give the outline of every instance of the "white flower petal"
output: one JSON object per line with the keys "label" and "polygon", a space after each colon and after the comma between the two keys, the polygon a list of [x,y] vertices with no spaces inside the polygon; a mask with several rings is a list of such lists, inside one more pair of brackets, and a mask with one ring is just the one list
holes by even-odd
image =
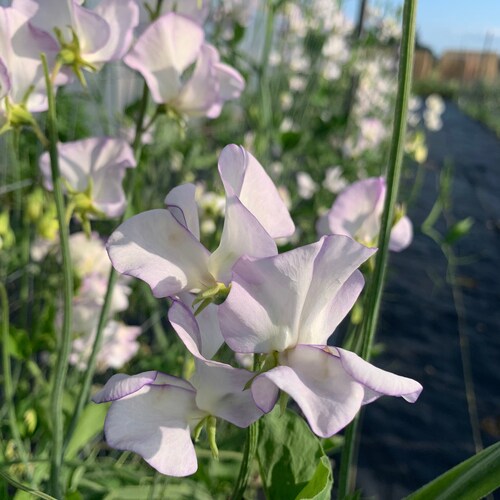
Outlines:
{"label": "white flower petal", "polygon": [[213,277],[207,272],[209,253],[193,235],[173,217],[168,210],[158,209],[141,213],[127,220],[115,230],[108,240],[107,247],[109,255],[115,269],[121,273],[136,277],[148,283],[156,297],[172,296],[184,291],[189,291],[195,289],[205,289],[215,285]]}
{"label": "white flower petal", "polygon": [[195,198],[196,188],[195,184],[183,184],[172,189],[165,198],[165,204],[177,221],[185,227],[199,240],[200,234],[198,208]]}
{"label": "white flower petal", "polygon": [[244,206],[253,214],[264,228],[273,238],[288,237],[294,233],[295,227],[287,209],[272,181],[258,161],[247,151],[243,147],[232,144],[225,147],[221,153],[218,166],[221,178],[228,197],[236,195]]}

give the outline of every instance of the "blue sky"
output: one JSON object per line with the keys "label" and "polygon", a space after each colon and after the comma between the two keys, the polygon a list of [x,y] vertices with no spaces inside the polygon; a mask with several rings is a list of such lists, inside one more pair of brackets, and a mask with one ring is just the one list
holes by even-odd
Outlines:
{"label": "blue sky", "polygon": [[[428,46],[438,55],[446,50],[453,49],[483,50],[486,45],[489,50],[500,52],[500,0],[418,0],[417,31],[421,43]],[[355,18],[360,0],[344,0],[344,4],[347,15],[351,18]],[[386,4],[401,5],[403,1],[397,0],[389,0],[385,2],[374,0],[368,0],[371,5],[382,6]]]}

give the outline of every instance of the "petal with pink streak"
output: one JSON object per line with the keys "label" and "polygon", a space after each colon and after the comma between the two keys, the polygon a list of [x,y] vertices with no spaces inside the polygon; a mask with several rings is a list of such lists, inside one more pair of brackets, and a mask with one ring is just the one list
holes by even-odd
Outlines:
{"label": "petal with pink streak", "polygon": [[179,223],[186,227],[199,241],[200,235],[199,222],[198,207],[195,199],[196,185],[188,183],[173,188],[168,194],[165,199],[165,203],[168,209]]}
{"label": "petal with pink streak", "polygon": [[327,353],[320,348],[309,346],[299,346],[280,355],[280,366],[258,376],[252,384],[252,391],[257,405],[262,408],[262,402],[269,398],[270,382],[291,396],[300,407],[314,433],[321,437],[328,437],[338,432],[352,421],[362,405],[364,392],[363,386],[355,381],[344,369],[339,359]]}
{"label": "petal with pink streak", "polygon": [[197,409],[195,401],[195,392],[184,388],[168,385],[147,385],[128,397],[114,401],[111,406],[106,417],[104,430],[107,443],[113,448],[132,451],[142,456],[150,465],[163,474],[182,477],[192,474],[197,470],[197,461],[194,447],[190,435],[190,425],[195,424],[206,415]]}
{"label": "petal with pink streak", "polygon": [[364,360],[354,353],[343,349],[330,347],[329,349],[332,354],[338,355],[346,372],[350,374],[354,379],[365,387],[365,395],[363,404],[369,403],[383,395],[395,396],[399,396],[412,403],[417,400],[423,388],[421,384],[412,379],[391,373],[376,367]]}

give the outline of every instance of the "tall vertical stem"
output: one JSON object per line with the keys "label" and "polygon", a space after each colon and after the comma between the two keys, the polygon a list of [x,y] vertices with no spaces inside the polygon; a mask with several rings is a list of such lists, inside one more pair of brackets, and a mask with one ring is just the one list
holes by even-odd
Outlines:
{"label": "tall vertical stem", "polygon": [[[376,257],[375,269],[367,291],[367,300],[362,327],[362,338],[361,355],[366,361],[370,359],[373,342],[378,321],[387,265],[390,234],[392,229],[402,167],[407,119],[407,110],[411,87],[416,22],[417,0],[405,0],[403,15],[403,25],[400,54],[397,96],[394,117],[393,130],[387,177],[387,190],[378,243],[379,247]],[[343,498],[353,490],[354,482],[352,471],[353,458],[356,454],[356,432],[358,424],[357,417],[346,431],[339,481],[339,498]]]}
{"label": "tall vertical stem", "polygon": [[32,476],[28,460],[28,455],[24,447],[18,427],[16,417],[14,402],[14,391],[11,373],[11,367],[9,351],[9,305],[7,292],[4,285],[0,280],[0,300],[1,312],[1,326],[2,364],[4,395],[4,399],[7,410],[10,430],[19,456],[24,465],[27,477],[32,481]]}
{"label": "tall vertical stem", "polygon": [[50,489],[53,496],[57,498],[62,498],[62,473],[64,424],[62,402],[71,344],[72,305],[73,291],[73,279],[69,246],[69,231],[65,219],[65,208],[59,167],[57,146],[58,136],[54,91],[51,81],[46,56],[41,55],[44,72],[48,101],[48,113],[47,118],[49,137],[49,152],[54,196],[56,206],[62,257],[63,279],[63,312],[62,333],[58,340],[58,353],[55,370],[52,378],[51,411],[53,428],[50,475]]}

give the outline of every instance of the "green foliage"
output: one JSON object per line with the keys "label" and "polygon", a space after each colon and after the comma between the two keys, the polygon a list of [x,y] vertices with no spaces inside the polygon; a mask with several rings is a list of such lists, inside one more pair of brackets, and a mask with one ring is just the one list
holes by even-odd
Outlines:
{"label": "green foliage", "polygon": [[105,418],[109,405],[103,404],[98,404],[90,403],[83,411],[75,430],[66,450],[66,459],[73,459],[79,451],[94,438],[102,432]]}
{"label": "green foliage", "polygon": [[407,497],[406,500],[425,500],[429,499],[440,500],[473,500],[482,498],[500,487],[500,443],[496,443],[456,466]]}
{"label": "green foliage", "polygon": [[329,459],[325,454],[320,442],[313,434],[302,418],[289,409],[281,417],[279,408],[275,408],[271,413],[260,420],[260,436],[257,451],[257,456],[264,489],[268,500],[279,499],[329,499],[333,481],[332,471]]}

